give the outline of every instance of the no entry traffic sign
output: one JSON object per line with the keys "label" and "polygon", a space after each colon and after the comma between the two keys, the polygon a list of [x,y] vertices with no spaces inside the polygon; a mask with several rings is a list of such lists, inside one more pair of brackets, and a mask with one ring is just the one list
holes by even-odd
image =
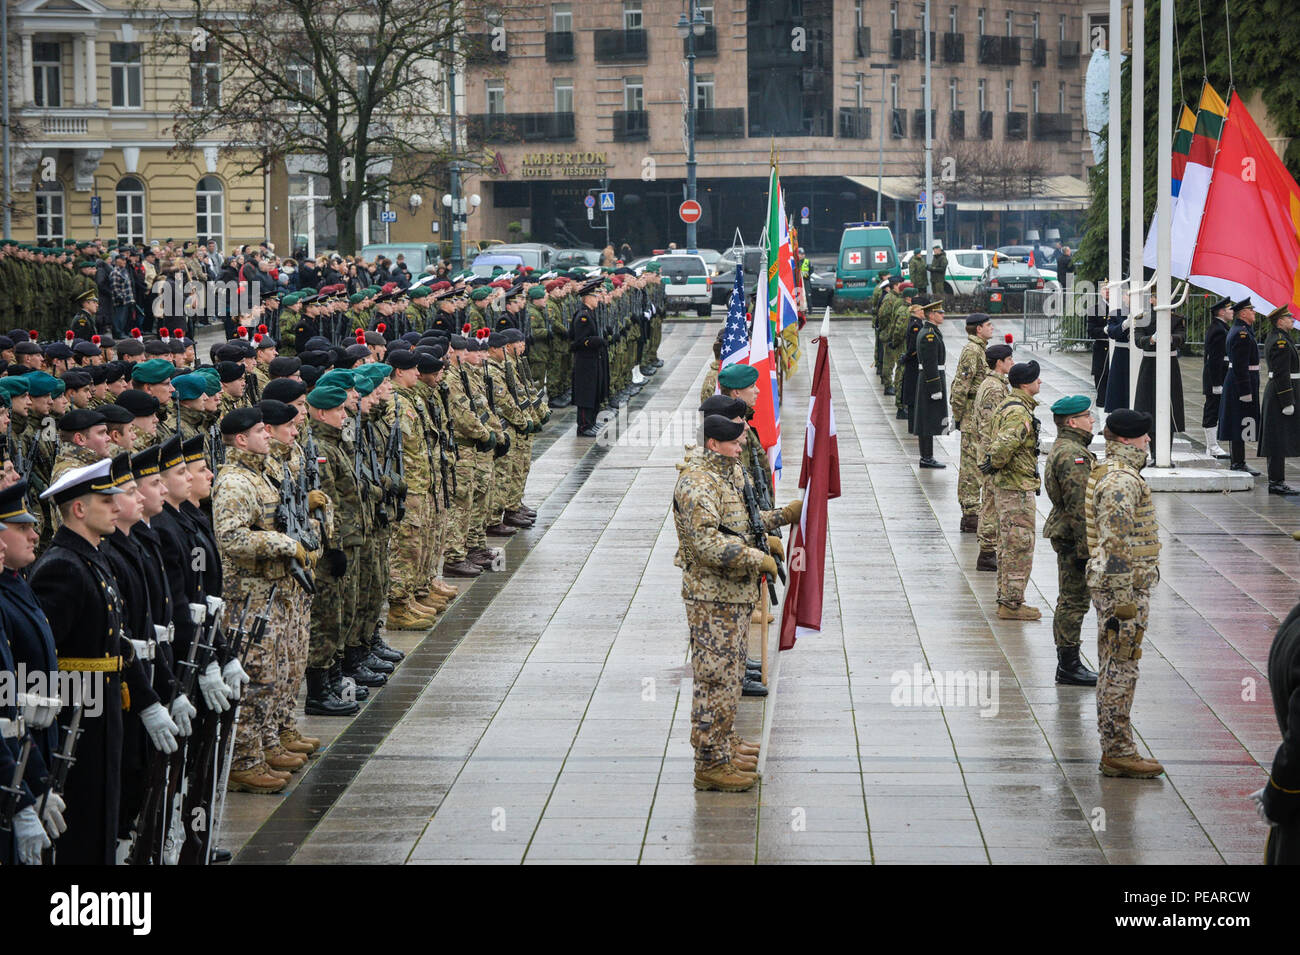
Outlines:
{"label": "no entry traffic sign", "polygon": [[689,224],[697,222],[700,218],[702,214],[702,208],[699,202],[695,200],[689,199],[682,202],[679,208],[679,216],[683,222]]}

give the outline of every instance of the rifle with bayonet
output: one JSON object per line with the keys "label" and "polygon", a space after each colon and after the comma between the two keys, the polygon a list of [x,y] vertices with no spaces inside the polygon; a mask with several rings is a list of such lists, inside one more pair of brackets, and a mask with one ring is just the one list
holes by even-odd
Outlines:
{"label": "rifle with bayonet", "polygon": [[[190,793],[186,769],[187,758],[195,730],[199,725],[197,711],[192,722],[190,735],[178,739],[177,751],[170,756],[169,776],[164,805],[162,854],[161,861],[167,865],[177,864],[185,838],[186,822],[182,812]],[[192,702],[197,677],[209,664],[215,651],[215,634],[206,624],[211,611],[206,603],[188,603],[188,609],[194,629],[188,656],[195,662],[192,668],[186,668],[181,675],[179,692]],[[199,652],[193,652],[196,644]]]}
{"label": "rifle with bayonet", "polygon": [[[186,776],[180,816],[184,830],[183,840],[179,848],[179,863],[184,864],[205,864],[207,860],[207,838],[210,830],[212,782],[220,749],[222,715],[204,706],[195,721],[191,742],[194,756],[189,761],[191,769]],[[210,661],[214,653],[225,602],[219,597],[209,595],[205,597],[206,615],[196,673]]]}
{"label": "rifle with bayonet", "polygon": [[12,831],[14,814],[18,811],[18,804],[22,796],[24,780],[27,766],[34,743],[32,735],[26,728],[22,716],[17,716],[12,722],[16,725],[17,731],[15,735],[22,735],[24,739],[14,766],[12,780],[6,784],[0,783],[0,793],[4,793],[0,800],[0,830],[7,832]]}
{"label": "rifle with bayonet", "polygon": [[84,708],[82,702],[71,703],[72,715],[64,732],[62,745],[50,755],[53,765],[46,792],[42,797],[37,814],[43,818],[50,793],[61,796],[65,789],[68,776],[71,768],[76,762],[75,752],[81,732],[81,722]]}
{"label": "rifle with bayonet", "polygon": [[[209,833],[203,863],[208,864],[216,847],[233,753],[234,740],[239,710],[239,699],[232,699],[232,705],[218,717],[219,726],[214,748],[214,768],[211,774],[211,784],[207,791],[210,811],[207,821]],[[242,666],[246,632],[245,626],[251,594],[245,597],[234,626],[226,631],[228,655],[230,659],[239,659]]]}

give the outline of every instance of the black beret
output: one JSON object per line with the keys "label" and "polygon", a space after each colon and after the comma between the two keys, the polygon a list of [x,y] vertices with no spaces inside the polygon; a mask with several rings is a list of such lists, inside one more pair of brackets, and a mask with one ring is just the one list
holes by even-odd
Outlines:
{"label": "black beret", "polygon": [[218,362],[237,362],[242,360],[245,356],[244,349],[234,342],[228,342],[216,349],[215,356]]}
{"label": "black beret", "polygon": [[17,343],[14,347],[15,354],[21,355],[42,354],[41,348],[37,343],[30,340],[25,340]]}
{"label": "black beret", "polygon": [[74,390],[90,386],[92,382],[91,376],[88,372],[81,370],[70,370],[64,373],[61,379],[64,383],[66,390]]}
{"label": "black beret", "polygon": [[14,341],[10,338],[8,336],[0,335],[0,350],[7,349],[12,349],[14,346]]}
{"label": "black beret", "polygon": [[490,348],[502,348],[506,343],[506,341],[500,332],[492,332],[488,337],[487,341]]}
{"label": "black beret", "polygon": [[393,368],[404,370],[417,367],[418,363],[418,357],[412,351],[399,349],[395,350],[390,349],[386,355],[386,363],[390,364]]}
{"label": "black beret", "polygon": [[297,355],[301,363],[299,369],[300,376],[303,370],[304,366],[314,366],[318,368],[323,368],[328,366],[331,362],[331,358],[328,350],[311,350],[302,352]]}
{"label": "black beret", "polygon": [[300,370],[299,374],[305,386],[309,389],[313,386],[322,373],[322,369],[314,365],[304,365]]}
{"label": "black beret", "polygon": [[965,320],[965,324],[969,327],[977,327],[987,322],[991,322],[991,317],[984,313],[970,313]]}
{"label": "black beret", "polygon": [[297,373],[302,363],[300,359],[292,356],[278,356],[268,364],[268,372],[272,378],[285,378]]}
{"label": "black beret", "polygon": [[421,375],[428,374],[433,374],[443,369],[446,364],[442,358],[431,354],[423,354],[418,356],[417,367],[418,371]]}
{"label": "black beret", "polygon": [[183,340],[177,339],[172,339],[168,346],[168,353],[173,354],[184,354],[187,346]]}
{"label": "black beret", "polygon": [[70,346],[63,342],[55,342],[45,346],[43,351],[46,358],[53,359],[71,359],[75,354]]}
{"label": "black beret", "polygon": [[400,340],[413,344],[419,341],[421,337],[421,333],[414,331],[409,331],[401,336],[400,335]]}
{"label": "black beret", "polygon": [[137,356],[145,353],[145,349],[143,343],[134,338],[126,338],[115,346],[119,355],[124,356]]}
{"label": "black beret", "polygon": [[469,339],[460,335],[453,335],[449,337],[450,347],[454,350],[468,350],[470,343]]}
{"label": "black beret", "polygon": [[240,379],[244,377],[245,371],[244,367],[236,362],[224,360],[217,363],[217,369],[219,378],[222,383],[229,383]]}
{"label": "black beret", "polygon": [[262,399],[287,404],[307,393],[307,386],[301,381],[290,378],[277,378],[267,383],[262,390]]}
{"label": "black beret", "polygon": [[57,427],[59,431],[68,432],[76,432],[85,430],[100,424],[104,424],[106,420],[100,412],[93,409],[73,409],[61,416],[58,420]]}
{"label": "black beret", "polygon": [[124,361],[115,361],[102,366],[107,369],[104,379],[106,383],[113,383],[125,378],[129,370],[129,363]]}
{"label": "black beret", "polygon": [[100,346],[91,341],[82,339],[77,341],[72,347],[74,353],[81,356],[92,357],[101,355],[102,353]]}
{"label": "black beret", "polygon": [[1040,368],[1036,361],[1032,361],[1014,364],[1009,373],[1008,380],[1012,387],[1036,381],[1040,375]]}
{"label": "black beret", "polygon": [[526,340],[522,331],[516,328],[506,328],[499,333],[507,344],[520,342]]}
{"label": "black beret", "polygon": [[703,423],[703,431],[705,439],[713,439],[723,441],[733,441],[740,437],[744,432],[746,425],[742,422],[735,422],[724,416],[715,414],[706,416]]}
{"label": "black beret", "polygon": [[103,364],[85,366],[84,372],[89,377],[91,384],[97,385],[107,383],[110,367],[111,366]]}
{"label": "black beret", "polygon": [[1012,355],[1013,353],[1011,346],[1003,343],[987,346],[985,354],[987,364],[991,368],[995,366],[998,362]]}
{"label": "black beret", "polygon": [[313,336],[306,341],[301,351],[329,351],[330,343],[327,339],[321,336]]}
{"label": "black beret", "polygon": [[145,417],[156,414],[159,407],[159,400],[152,395],[137,389],[127,389],[117,396],[116,403],[130,412],[136,417]]}
{"label": "black beret", "polygon": [[1109,414],[1106,419],[1105,426],[1115,435],[1127,438],[1134,438],[1150,432],[1152,423],[1152,417],[1149,413],[1130,409],[1118,409]]}
{"label": "black beret", "polygon": [[171,354],[171,349],[169,343],[158,340],[150,340],[144,344],[144,353],[153,356],[165,356]]}
{"label": "black beret", "polygon": [[261,408],[254,406],[234,409],[223,417],[220,422],[220,430],[223,435],[236,435],[247,431],[264,420]]}
{"label": "black beret", "polygon": [[721,395],[712,395],[699,406],[699,412],[705,416],[714,415],[720,415],[727,418],[745,417],[748,406],[742,399],[732,398]]}
{"label": "black beret", "polygon": [[108,424],[124,424],[133,423],[135,416],[131,411],[115,402],[107,402],[96,409]]}
{"label": "black beret", "polygon": [[297,408],[278,400],[263,398],[257,406],[261,411],[263,421],[269,425],[281,425],[293,421],[299,413]]}

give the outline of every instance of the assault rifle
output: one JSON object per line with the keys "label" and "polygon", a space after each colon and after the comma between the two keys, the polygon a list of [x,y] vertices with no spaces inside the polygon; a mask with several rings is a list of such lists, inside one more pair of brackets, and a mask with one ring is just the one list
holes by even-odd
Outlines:
{"label": "assault rifle", "polygon": [[[786,585],[786,574],[781,562],[772,554],[767,538],[767,532],[764,528],[757,496],[753,486],[746,480],[743,494],[745,502],[751,532],[755,538],[755,546],[766,554],[773,556],[777,567],[777,573],[783,585]],[[769,595],[773,604],[777,603],[777,596],[774,583],[769,576],[767,582],[769,589]]]}
{"label": "assault rifle", "polygon": [[407,491],[405,480],[404,455],[403,450],[404,435],[401,425],[401,398],[394,393],[394,418],[384,453],[383,470],[383,491],[386,503],[391,505],[396,520],[401,521],[405,515],[405,502]]}
{"label": "assault rifle", "polygon": [[61,747],[50,755],[55,765],[50,775],[48,788],[41,801],[38,814],[43,816],[50,793],[61,796],[65,788],[70,769],[76,761],[75,752],[78,740],[81,733],[81,721],[83,713],[83,704],[75,701],[72,705],[72,716],[65,730]]}
{"label": "assault rifle", "polygon": [[[319,456],[319,452],[313,435],[308,428],[303,445],[304,457],[304,465],[302,471],[302,477],[306,491],[320,490],[320,464],[323,459]],[[311,512],[311,516],[317,520],[320,528],[321,549],[328,549],[324,513],[322,509],[318,508]]]}
{"label": "assault rifle", "polygon": [[0,801],[0,829],[7,832],[12,830],[14,816],[23,791],[23,782],[27,765],[33,746],[33,737],[26,729],[20,716],[16,721],[18,731],[24,735],[24,740],[15,764],[13,776],[9,784],[0,784],[0,793],[4,794]]}
{"label": "assault rifle", "polygon": [[[178,848],[180,864],[203,864],[207,863],[209,823],[212,805],[212,780],[220,750],[222,715],[205,707],[196,720],[191,741],[193,757],[184,783],[180,819],[184,829],[183,840]],[[220,597],[205,596],[206,618],[200,651],[204,656],[204,665],[214,651],[225,603]]]}
{"label": "assault rifle", "polygon": [[[275,511],[275,519],[277,526],[282,532],[301,544],[306,551],[316,550],[319,545],[307,515],[305,494],[300,495],[301,485],[294,480],[287,464],[283,464],[282,478],[280,484],[280,498]],[[315,594],[314,579],[310,569],[302,566],[296,556],[290,559],[290,576],[309,594]]]}

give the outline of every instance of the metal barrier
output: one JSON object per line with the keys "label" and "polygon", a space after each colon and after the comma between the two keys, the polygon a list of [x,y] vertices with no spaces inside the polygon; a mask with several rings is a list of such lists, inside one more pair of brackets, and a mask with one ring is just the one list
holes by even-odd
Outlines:
{"label": "metal barrier", "polygon": [[[1021,340],[1030,345],[1045,345],[1051,350],[1091,349],[1093,339],[1087,333],[1088,316],[1104,314],[1105,302],[1094,288],[1085,285],[1067,290],[1029,290],[1024,293]],[[1202,353],[1204,337],[1210,320],[1209,305],[1220,297],[1214,293],[1195,291],[1189,295],[1179,313],[1187,322],[1186,343],[1181,351],[1185,355]]]}

